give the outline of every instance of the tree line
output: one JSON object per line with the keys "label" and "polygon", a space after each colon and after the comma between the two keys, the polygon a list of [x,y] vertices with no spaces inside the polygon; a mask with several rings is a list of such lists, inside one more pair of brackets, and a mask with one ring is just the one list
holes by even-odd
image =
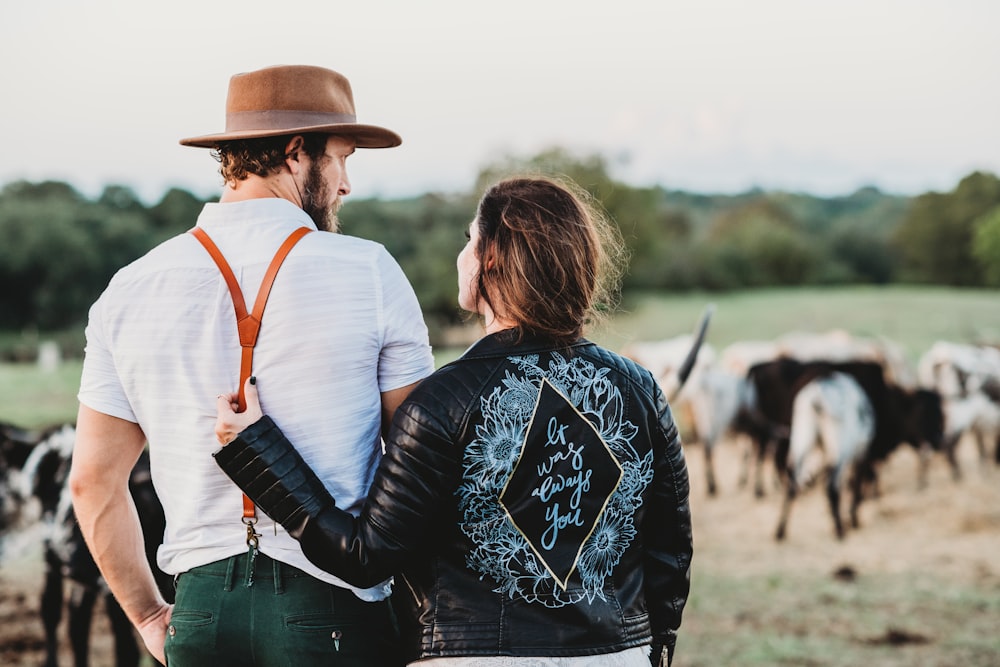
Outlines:
{"label": "tree line", "polygon": [[[737,194],[697,194],[658,186],[638,187],[615,180],[601,155],[578,155],[556,148],[528,157],[503,157],[482,169],[471,191],[462,193],[428,193],[414,198],[347,200],[340,213],[342,232],[380,241],[395,256],[413,284],[433,333],[461,318],[455,303],[455,260],[482,189],[502,176],[514,173],[547,173],[567,176],[589,191],[620,229],[631,255],[622,293],[634,290],[726,290],[774,286],[906,283],[1000,288],[1000,179],[990,173],[972,172],[951,191],[900,197],[869,187],[835,198],[757,189]],[[181,189],[171,189],[155,204],[147,207],[128,186],[110,185],[95,199],[85,197],[67,183],[18,181],[3,186],[0,196],[0,331],[82,330],[88,309],[116,271],[165,239],[192,228],[204,201]]]}

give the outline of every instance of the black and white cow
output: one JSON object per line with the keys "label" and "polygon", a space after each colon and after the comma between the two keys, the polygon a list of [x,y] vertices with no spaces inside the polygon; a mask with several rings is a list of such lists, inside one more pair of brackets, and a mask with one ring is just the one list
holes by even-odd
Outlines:
{"label": "black and white cow", "polygon": [[769,454],[773,456],[779,477],[785,482],[794,399],[800,389],[814,379],[838,371],[850,375],[862,388],[870,401],[876,417],[876,428],[868,456],[874,462],[883,461],[901,442],[909,443],[921,452],[921,479],[925,478],[930,451],[941,449],[944,428],[941,396],[937,392],[923,389],[908,390],[886,382],[882,366],[875,362],[803,362],[792,359],[782,358],[753,366],[748,373],[748,398],[741,411],[736,425],[753,439],[757,455],[758,473],[756,491],[758,495],[764,494],[759,471]]}
{"label": "black and white cow", "polygon": [[784,539],[792,505],[797,495],[819,477],[825,476],[826,492],[837,538],[843,539],[844,531],[840,510],[841,493],[849,481],[852,492],[850,515],[852,526],[858,527],[857,511],[863,495],[862,485],[873,476],[869,448],[876,433],[876,416],[872,404],[864,390],[851,375],[836,371],[817,377],[803,386],[794,397],[787,471],[787,488],[775,539]]}
{"label": "black and white cow", "polygon": [[[14,495],[21,499],[30,498],[36,503],[43,534],[43,548],[46,567],[40,609],[46,640],[45,667],[55,667],[58,663],[58,630],[65,606],[68,613],[68,634],[76,667],[89,665],[89,641],[94,607],[99,597],[103,599],[113,634],[117,667],[138,667],[143,652],[128,619],[106,587],[84,541],[73,512],[67,481],[76,429],[67,424],[44,433],[25,459],[17,477],[19,481]],[[170,578],[155,566],[155,553],[162,539],[164,524],[163,511],[151,483],[148,454],[144,452],[132,472],[129,485],[143,528],[147,556],[161,590],[168,600],[173,600],[173,587]]]}
{"label": "black and white cow", "polygon": [[22,469],[32,450],[41,437],[39,433],[21,428],[8,423],[0,422],[0,556],[3,555],[5,538],[24,522],[23,513],[27,499],[23,495],[20,482]]}

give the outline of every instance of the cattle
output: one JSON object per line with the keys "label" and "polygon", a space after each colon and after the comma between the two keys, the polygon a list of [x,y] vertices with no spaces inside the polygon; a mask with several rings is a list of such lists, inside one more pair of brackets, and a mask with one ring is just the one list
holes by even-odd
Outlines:
{"label": "cattle", "polygon": [[714,362],[716,354],[711,345],[702,342],[697,349],[694,364],[686,378],[680,378],[680,371],[698,339],[693,335],[686,334],[660,341],[638,341],[630,343],[622,348],[621,354],[639,364],[651,372],[667,396],[677,396],[676,407],[680,407],[686,395],[685,380],[690,384],[702,370]]}
{"label": "cattle", "polygon": [[795,394],[805,385],[817,377],[837,371],[850,375],[865,391],[876,415],[876,430],[869,452],[872,461],[882,461],[901,443],[908,442],[921,452],[921,478],[926,475],[927,460],[930,450],[941,450],[944,425],[941,397],[936,391],[922,389],[910,390],[886,382],[882,365],[875,362],[805,362],[784,358],[755,365],[748,373],[748,399],[744,404],[737,422],[740,428],[750,436],[756,449],[758,474],[755,491],[759,497],[763,492],[759,471],[769,453],[773,454],[776,469],[783,482],[787,469],[787,458]]}
{"label": "cattle", "polygon": [[12,529],[22,522],[21,515],[25,499],[21,495],[20,473],[34,446],[39,441],[39,434],[7,423],[0,422],[0,556],[2,556],[5,539]]}
{"label": "cattle", "polygon": [[[21,501],[25,515],[30,515],[28,499],[34,501],[35,514],[42,529],[45,570],[40,612],[45,634],[45,667],[56,667],[58,660],[58,629],[65,607],[68,613],[68,633],[76,667],[86,667],[89,661],[89,641],[93,610],[98,598],[102,597],[113,634],[117,667],[134,667],[139,665],[142,654],[131,624],[105,585],[85,543],[74,516],[67,481],[76,431],[70,424],[46,431],[31,449],[18,473],[13,495]],[[129,485],[143,528],[146,552],[159,587],[168,601],[173,599],[172,580],[155,566],[155,553],[162,539],[164,524],[163,511],[151,483],[148,453],[143,452],[131,474]],[[70,595],[65,597],[68,582]]]}
{"label": "cattle", "polygon": [[[732,373],[716,365],[704,369],[696,376],[691,378],[684,392],[685,403],[690,417],[693,434],[691,439],[702,446],[705,462],[706,485],[708,496],[717,495],[717,483],[714,470],[713,458],[716,447],[725,437],[738,435],[736,422],[741,407],[747,399],[747,383],[745,375]],[[740,482],[745,482],[745,472]]]}
{"label": "cattle", "polygon": [[850,515],[852,527],[858,527],[857,511],[862,498],[862,484],[873,477],[869,448],[875,436],[876,418],[872,404],[865,392],[853,377],[845,373],[834,371],[812,379],[796,393],[793,404],[787,472],[786,494],[775,536],[777,540],[784,540],[792,504],[799,492],[810,485],[821,473],[825,475],[826,493],[837,539],[844,539],[844,529],[840,511],[841,492],[849,480],[852,492]]}
{"label": "cattle", "polygon": [[918,376],[920,384],[925,387],[936,389],[942,396],[947,398],[967,396],[981,390],[991,381],[1000,383],[1000,349],[991,346],[962,344],[945,341],[936,341],[921,357],[918,363]]}
{"label": "cattle", "polygon": [[[752,340],[735,342],[723,349],[716,364],[707,365],[692,377],[680,398],[693,427],[692,441],[700,442],[704,449],[708,494],[713,497],[718,489],[714,473],[713,452],[721,438],[728,436],[750,439],[750,444],[746,446],[739,482],[741,488],[747,484],[752,469],[755,477],[754,488],[758,497],[763,495],[763,464],[776,441],[766,437],[771,444],[760,448],[753,439],[765,437],[752,421],[744,422],[752,413],[747,409],[755,398],[754,388],[749,386],[748,373],[753,366],[780,358],[788,358],[803,362],[816,361],[846,362],[869,361],[880,365],[886,375],[910,386],[912,382],[901,350],[888,340],[856,337],[842,329],[819,333],[790,332],[772,340]],[[778,433],[777,443],[783,442],[787,435]]]}
{"label": "cattle", "polygon": [[945,418],[947,431],[944,446],[955,481],[961,479],[961,471],[957,459],[956,448],[963,436],[968,434],[976,441],[981,461],[987,458],[988,443],[993,442],[995,461],[1000,464],[1000,376],[1000,352],[997,348],[983,345],[971,345],[938,341],[918,361],[918,374],[922,385],[937,390],[945,398]]}
{"label": "cattle", "polygon": [[897,344],[882,337],[871,338],[854,335],[842,329],[836,329],[817,333],[807,332],[790,332],[778,337],[775,342],[777,353],[775,357],[786,357],[804,361],[824,361],[841,363],[846,362],[865,361],[877,363],[882,367],[886,380],[898,386],[910,388],[916,387],[916,379],[910,369],[903,351]]}
{"label": "cattle", "polygon": [[995,462],[1000,463],[1000,394],[991,382],[987,382],[982,390],[963,397],[954,397],[944,400],[945,430],[943,448],[951,467],[953,479],[960,480],[962,475],[957,458],[957,446],[964,435],[968,434],[975,440],[980,461],[985,463],[992,442]]}

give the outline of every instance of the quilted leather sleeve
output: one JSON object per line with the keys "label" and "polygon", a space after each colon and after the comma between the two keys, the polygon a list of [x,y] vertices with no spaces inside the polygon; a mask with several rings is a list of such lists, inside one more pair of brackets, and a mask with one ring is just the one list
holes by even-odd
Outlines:
{"label": "quilted leather sleeve", "polygon": [[294,537],[299,537],[306,522],[315,517],[324,509],[335,506],[334,500],[320,480],[270,418],[266,415],[245,430],[233,441],[214,454],[217,464],[254,502],[260,510],[279,523]]}
{"label": "quilted leather sleeve", "polygon": [[645,548],[644,563],[647,603],[650,616],[653,643],[662,645],[668,649],[668,655],[672,656],[677,632],[690,589],[690,569],[693,550],[688,473],[678,431],[662,391],[656,387],[657,423],[653,428],[654,476],[652,494],[642,527],[643,541]]}

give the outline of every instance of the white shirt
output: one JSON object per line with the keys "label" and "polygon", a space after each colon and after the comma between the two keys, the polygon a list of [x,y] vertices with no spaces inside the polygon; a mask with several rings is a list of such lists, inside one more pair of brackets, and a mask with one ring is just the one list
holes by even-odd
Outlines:
{"label": "white shirt", "polygon": [[[238,389],[241,354],[232,299],[222,275],[206,250],[191,234],[180,234],[118,272],[90,312],[79,401],[93,410],[140,424],[150,446],[153,482],[166,512],[166,531],[157,564],[170,575],[247,551],[246,530],[242,523],[242,493],[218,468],[211,454],[220,447],[214,436],[217,394]],[[290,252],[273,282],[254,353],[253,369],[264,411],[273,418],[345,510],[358,514],[380,456],[380,393],[417,382],[432,372],[434,364],[427,332],[415,294],[395,260],[377,243],[339,234],[316,232],[306,235]],[[240,283],[248,310],[252,308],[264,273],[282,241],[299,226],[316,227],[303,211],[284,199],[259,199],[245,202],[206,205],[197,222],[219,247]],[[318,578],[351,589],[363,600],[380,600],[388,594],[388,584],[361,591],[316,568],[303,556],[297,542],[258,510],[261,552]]]}

